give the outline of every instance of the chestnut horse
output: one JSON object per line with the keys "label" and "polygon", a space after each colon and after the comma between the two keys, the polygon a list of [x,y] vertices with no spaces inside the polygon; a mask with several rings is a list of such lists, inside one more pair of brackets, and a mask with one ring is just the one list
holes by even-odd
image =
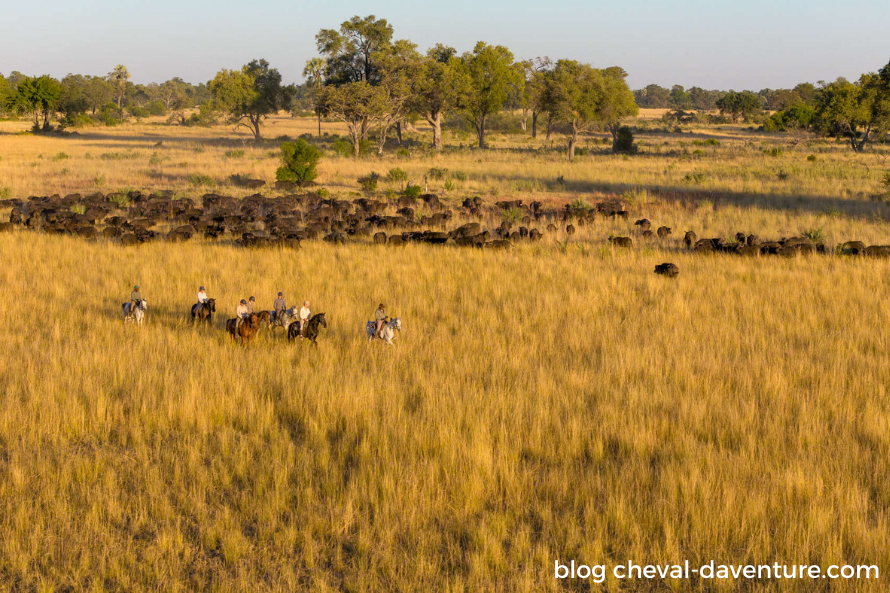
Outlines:
{"label": "chestnut horse", "polygon": [[233,340],[241,339],[241,345],[244,346],[248,345],[251,339],[257,331],[259,327],[259,319],[258,315],[254,313],[247,316],[240,325],[236,329],[237,319],[229,319],[226,323],[226,329]]}

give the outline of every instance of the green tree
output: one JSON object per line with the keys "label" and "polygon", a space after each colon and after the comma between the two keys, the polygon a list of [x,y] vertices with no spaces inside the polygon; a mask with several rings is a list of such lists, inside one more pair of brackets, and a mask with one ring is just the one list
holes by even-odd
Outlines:
{"label": "green tree", "polygon": [[386,107],[378,119],[377,131],[378,135],[378,154],[382,155],[388,133],[392,126],[401,122],[404,118],[409,106],[409,102],[414,93],[413,83],[420,71],[421,57],[418,53],[414,43],[404,40],[399,40],[373,56],[379,68],[379,85],[385,93]]}
{"label": "green tree", "polygon": [[554,120],[565,122],[571,127],[568,142],[568,159],[573,161],[578,134],[598,119],[599,109],[604,97],[604,84],[602,71],[596,69],[587,64],[583,64],[573,60],[559,60],[553,70],[544,76],[543,100],[547,110]]}
{"label": "green tree", "polygon": [[379,80],[378,66],[374,61],[374,55],[384,50],[391,44],[393,29],[385,19],[377,19],[373,14],[363,18],[356,16],[342,23],[339,30],[329,29],[322,29],[316,36],[317,49],[321,55],[326,57],[326,67],[325,76],[327,84],[339,85],[354,82],[365,82],[376,84]]}
{"label": "green tree", "polygon": [[619,131],[625,118],[637,116],[639,110],[633,93],[629,88],[626,82],[627,72],[620,67],[614,66],[602,70],[603,82],[603,96],[597,110],[597,118],[606,125],[613,138],[613,151],[618,152],[622,150],[619,141]]}
{"label": "green tree", "polygon": [[389,109],[387,92],[384,88],[362,81],[349,83],[338,86],[325,86],[322,94],[323,106],[325,112],[346,124],[348,130],[353,143],[354,156],[358,157],[360,153],[361,143],[366,133]]}
{"label": "green tree", "polygon": [[124,101],[127,96],[128,86],[127,84],[130,78],[130,74],[124,65],[117,65],[112,72],[107,75],[107,79],[113,88],[113,97],[119,112],[119,118],[122,122],[124,118]]}
{"label": "green tree", "polygon": [[651,84],[635,92],[635,100],[639,105],[646,108],[669,108],[671,91],[656,84]]}
{"label": "green tree", "polygon": [[318,136],[321,137],[321,123],[323,114],[321,96],[321,90],[324,84],[324,76],[325,62],[322,58],[317,57],[308,59],[303,70],[303,75],[306,79],[306,83],[310,87],[318,125]]}
{"label": "green tree", "polygon": [[464,110],[467,120],[474,126],[478,139],[479,148],[485,148],[486,121],[489,116],[500,111],[510,91],[517,88],[521,89],[524,83],[522,72],[514,66],[512,52],[503,46],[491,46],[483,42],[478,42],[472,53],[465,53],[455,65],[459,69],[461,94],[459,100],[460,107]]}
{"label": "green tree", "polygon": [[0,74],[0,113],[3,113],[6,108],[7,102],[12,92],[11,86],[8,80]]}
{"label": "green tree", "polygon": [[281,181],[288,181],[301,184],[313,181],[317,176],[316,170],[318,162],[321,157],[321,151],[307,143],[304,139],[300,138],[293,142],[286,142],[281,145],[281,157],[282,165],[276,170],[276,178]]}
{"label": "green tree", "polygon": [[280,73],[269,65],[265,59],[251,61],[240,70],[221,70],[208,85],[212,94],[214,108],[228,114],[231,122],[249,129],[257,142],[262,141],[260,123],[268,116],[288,107],[294,92],[292,87],[282,86]]}
{"label": "green tree", "polygon": [[756,94],[750,91],[744,91],[738,92],[731,90],[722,97],[716,101],[716,105],[722,114],[730,116],[733,123],[737,122],[739,118],[747,118],[752,116],[761,110],[761,104],[760,97]]}
{"label": "green tree", "polygon": [[433,132],[432,144],[435,150],[443,150],[442,123],[446,114],[457,107],[459,96],[457,85],[457,75],[452,59],[455,53],[454,48],[438,44],[429,50],[426,56],[420,60],[412,80],[412,93],[409,103],[409,109],[423,117],[431,125]]}
{"label": "green tree", "polygon": [[686,91],[682,85],[674,85],[671,90],[670,95],[670,101],[673,107],[677,109],[688,109],[691,105],[691,100],[690,96]]}
{"label": "green tree", "polygon": [[852,83],[842,78],[825,85],[818,90],[816,113],[820,130],[830,134],[847,137],[850,141],[852,150],[862,152],[873,136],[890,130],[890,62],[877,74],[863,74],[857,83]]}
{"label": "green tree", "polygon": [[[50,120],[55,111],[55,106],[61,94],[62,88],[58,81],[46,75],[34,78],[26,77],[20,79],[14,91],[7,99],[7,108],[21,115],[26,115],[33,118],[34,122],[33,129],[46,131],[50,129]],[[44,122],[41,129],[40,121]]]}
{"label": "green tree", "polygon": [[69,74],[62,79],[60,84],[61,88],[60,96],[56,104],[56,110],[62,114],[64,120],[69,123],[74,121],[76,117],[85,113],[91,108],[85,94],[86,78],[81,75]]}

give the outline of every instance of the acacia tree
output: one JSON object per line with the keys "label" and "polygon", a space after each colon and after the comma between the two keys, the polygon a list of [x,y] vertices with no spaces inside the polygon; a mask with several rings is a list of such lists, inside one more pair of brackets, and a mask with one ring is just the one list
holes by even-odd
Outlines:
{"label": "acacia tree", "polygon": [[443,149],[442,122],[445,115],[457,106],[459,97],[457,86],[458,75],[452,62],[455,52],[454,48],[437,43],[420,61],[414,72],[412,82],[412,95],[408,109],[421,115],[431,125],[433,132],[432,146],[438,151]]}
{"label": "acacia tree", "polygon": [[113,88],[113,96],[119,111],[119,118],[122,122],[124,118],[123,103],[127,96],[128,88],[127,84],[130,78],[130,74],[124,65],[117,65],[112,72],[107,75],[107,79]]}
{"label": "acacia tree", "polygon": [[317,49],[321,55],[326,57],[326,67],[325,76],[327,83],[337,85],[362,81],[372,83],[378,83],[378,67],[374,60],[374,56],[388,47],[391,43],[394,28],[384,19],[377,19],[373,14],[363,18],[354,15],[349,21],[343,22],[338,30],[322,29],[316,36]]}
{"label": "acacia tree", "polygon": [[822,131],[840,136],[846,136],[850,141],[852,149],[856,152],[864,151],[873,134],[879,134],[890,129],[890,62],[877,74],[863,74],[858,83],[855,84],[843,79],[825,85],[818,91],[816,113],[819,127]]}
{"label": "acacia tree", "polygon": [[314,110],[317,116],[318,130],[318,136],[321,137],[321,121],[323,115],[321,97],[320,91],[324,84],[324,75],[325,61],[319,57],[308,59],[303,70],[303,75],[306,79],[307,85],[310,87],[313,98],[314,106]]}
{"label": "acacia tree", "polygon": [[374,86],[365,81],[348,83],[338,86],[325,86],[322,94],[323,108],[325,112],[345,123],[353,143],[354,156],[359,157],[363,137],[373,124],[386,114],[389,108],[386,90],[379,86]]}
{"label": "acacia tree", "polygon": [[265,59],[251,61],[240,70],[221,70],[209,84],[213,99],[213,106],[217,109],[228,113],[231,122],[249,129],[257,142],[262,140],[260,125],[263,119],[287,107],[294,93],[293,88],[282,86],[280,73],[269,65]]}
{"label": "acacia tree", "polygon": [[520,69],[514,67],[512,52],[503,46],[491,46],[483,42],[478,42],[472,53],[465,53],[458,62],[461,90],[459,104],[464,111],[466,119],[474,126],[480,148],[485,148],[485,128],[487,118],[501,109],[511,90],[522,88],[524,82]]}
{"label": "acacia tree", "polygon": [[[49,121],[55,111],[55,106],[62,92],[60,84],[54,79],[46,75],[34,78],[26,77],[20,79],[13,93],[7,97],[7,108],[22,115],[33,117],[34,122],[33,129],[46,131],[50,129]],[[43,123],[42,129],[40,125],[41,118]]]}
{"label": "acacia tree", "polygon": [[523,108],[531,112],[532,125],[531,134],[532,138],[537,138],[537,125],[538,117],[548,109],[545,100],[546,74],[553,69],[553,63],[551,59],[545,56],[523,62],[523,70],[525,78],[523,97]]}

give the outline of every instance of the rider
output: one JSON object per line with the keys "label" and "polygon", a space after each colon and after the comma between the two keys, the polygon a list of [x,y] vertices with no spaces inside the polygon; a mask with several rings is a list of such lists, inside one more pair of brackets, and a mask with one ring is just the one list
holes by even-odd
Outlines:
{"label": "rider", "polygon": [[384,304],[380,303],[374,314],[374,317],[376,325],[376,330],[375,334],[378,338],[381,337],[381,332],[386,323],[387,319],[384,308]]}
{"label": "rider", "polygon": [[304,301],[303,306],[299,309],[300,332],[300,336],[302,339],[305,327],[311,317],[311,313],[309,307],[310,304],[309,301]]}
{"label": "rider", "polygon": [[282,292],[278,292],[277,298],[273,302],[274,317],[276,321],[280,319],[281,313],[285,311],[286,307],[285,300]]}
{"label": "rider", "polygon": [[133,290],[131,293],[129,306],[127,312],[128,316],[134,313],[138,302],[142,300],[140,289],[139,285],[134,285]]}
{"label": "rider", "polygon": [[250,314],[246,299],[241,299],[239,304],[236,309],[236,331],[244,321]]}
{"label": "rider", "polygon": [[256,301],[254,296],[250,296],[247,304],[248,312],[251,314],[255,313],[255,309]]}
{"label": "rider", "polygon": [[200,285],[197,295],[197,305],[201,305],[209,300],[209,299],[205,291],[205,287]]}

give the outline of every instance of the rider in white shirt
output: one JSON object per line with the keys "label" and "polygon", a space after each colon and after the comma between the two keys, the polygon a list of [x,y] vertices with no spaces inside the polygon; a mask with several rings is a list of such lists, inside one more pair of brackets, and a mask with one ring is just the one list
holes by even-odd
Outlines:
{"label": "rider in white shirt", "polygon": [[201,285],[197,294],[197,302],[199,305],[209,300],[207,295],[205,291],[205,287]]}
{"label": "rider in white shirt", "polygon": [[236,329],[240,326],[250,313],[246,300],[242,299],[241,300],[235,311],[236,315]]}
{"label": "rider in white shirt", "polygon": [[311,317],[311,313],[309,307],[310,303],[308,301],[304,301],[303,306],[299,309],[300,331],[301,339],[306,325]]}

